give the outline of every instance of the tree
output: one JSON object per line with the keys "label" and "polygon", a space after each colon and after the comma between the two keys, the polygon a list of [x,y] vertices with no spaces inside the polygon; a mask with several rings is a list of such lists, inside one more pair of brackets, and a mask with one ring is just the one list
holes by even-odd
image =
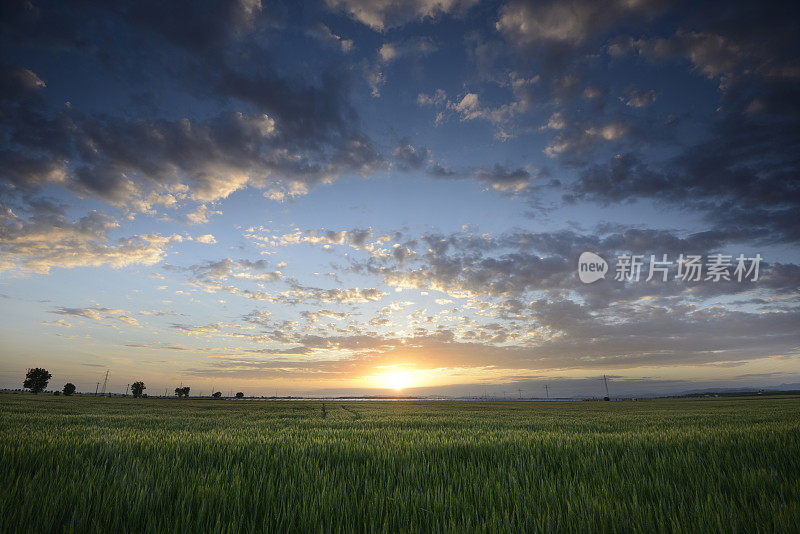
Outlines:
{"label": "tree", "polygon": [[212,392],[212,397],[216,399],[220,398],[222,394],[220,394],[222,393],[218,391],[213,393]]}
{"label": "tree", "polygon": [[141,381],[137,381],[131,384],[131,391],[134,398],[138,398],[142,397],[143,392],[146,388],[145,383]]}
{"label": "tree", "polygon": [[235,396],[237,399],[241,399],[244,398],[244,393],[242,392],[237,392],[235,395]]}
{"label": "tree", "polygon": [[175,388],[175,392],[176,396],[180,397],[184,396],[188,398],[190,390],[190,386],[186,386],[182,387],[179,387]]}
{"label": "tree", "polygon": [[30,389],[32,393],[36,394],[44,390],[52,376],[46,369],[40,368],[34,368],[28,370],[23,386],[25,388]]}
{"label": "tree", "polygon": [[64,385],[63,389],[63,393],[65,396],[69,396],[75,393],[76,389],[76,386],[72,383],[68,383]]}

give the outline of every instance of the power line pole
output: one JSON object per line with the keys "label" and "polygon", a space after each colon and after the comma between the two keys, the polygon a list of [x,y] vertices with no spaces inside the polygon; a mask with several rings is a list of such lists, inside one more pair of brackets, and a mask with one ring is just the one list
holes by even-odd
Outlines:
{"label": "power line pole", "polygon": [[518,387],[519,398],[522,399],[522,390],[519,388]]}
{"label": "power line pole", "polygon": [[99,384],[101,383],[97,382],[96,385],[96,390],[94,395],[97,396],[99,388]]}
{"label": "power line pole", "polygon": [[106,391],[108,375],[109,375],[109,370],[107,370],[105,376],[103,383],[103,386],[101,392],[101,396],[105,395]]}
{"label": "power line pole", "polygon": [[606,398],[609,399],[610,399],[609,391],[608,389],[607,378],[605,374],[604,373],[603,377],[605,388],[606,394]]}
{"label": "power line pole", "polygon": [[544,384],[546,385],[544,386],[546,391],[546,398],[549,399],[549,388],[548,384]]}
{"label": "power line pole", "polygon": [[126,387],[125,396],[129,395],[128,394],[128,392],[130,385],[131,384],[127,384]]}

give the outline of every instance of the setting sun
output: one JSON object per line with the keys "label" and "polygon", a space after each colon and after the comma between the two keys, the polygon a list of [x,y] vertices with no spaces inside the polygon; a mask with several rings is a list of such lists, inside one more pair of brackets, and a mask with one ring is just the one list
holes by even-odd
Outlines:
{"label": "setting sun", "polygon": [[393,372],[381,375],[379,379],[382,387],[389,389],[402,390],[412,386],[412,379],[409,373],[403,372]]}

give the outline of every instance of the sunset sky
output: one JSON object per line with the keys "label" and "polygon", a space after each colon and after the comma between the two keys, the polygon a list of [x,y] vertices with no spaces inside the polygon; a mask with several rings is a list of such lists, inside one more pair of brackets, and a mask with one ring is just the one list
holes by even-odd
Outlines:
{"label": "sunset sky", "polygon": [[[49,2],[34,0],[3,5],[0,61],[0,387],[20,388],[27,367],[47,367],[56,390],[69,380],[89,392],[109,369],[109,390],[122,393],[127,383],[143,379],[152,395],[186,384],[196,393],[239,391],[254,395],[403,394],[545,396],[598,396],[606,373],[615,394],[663,394],[710,388],[800,388],[800,27],[797,4],[628,0],[548,2],[453,0],[328,0],[320,2],[199,1]],[[651,256],[762,256],[758,280],[678,281],[674,264],[667,280],[614,281],[615,257],[624,254]],[[590,285],[577,279],[578,258],[584,250],[600,254],[613,272]]]}

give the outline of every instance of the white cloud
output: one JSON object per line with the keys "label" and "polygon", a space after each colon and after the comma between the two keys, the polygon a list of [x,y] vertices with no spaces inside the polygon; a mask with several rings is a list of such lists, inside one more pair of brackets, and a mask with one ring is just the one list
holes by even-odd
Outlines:
{"label": "white cloud", "polygon": [[204,234],[206,235],[201,235],[196,237],[195,240],[201,243],[208,244],[212,244],[216,243],[216,240],[214,236],[210,234]]}
{"label": "white cloud", "polygon": [[553,42],[576,46],[628,16],[635,15],[651,16],[660,9],[658,1],[600,0],[576,0],[541,2],[536,3],[516,0],[507,4],[500,9],[500,16],[494,27],[511,43],[520,47],[527,47],[543,42]]}
{"label": "white cloud", "polygon": [[106,234],[119,225],[112,218],[93,210],[86,217],[70,222],[61,219],[49,220],[45,219],[23,220],[15,217],[0,219],[0,250],[2,254],[0,261],[0,271],[30,271],[38,273],[48,273],[53,267],[68,268],[105,265],[115,268],[138,264],[153,265],[162,261],[170,245],[183,239],[180,235],[163,236],[156,234],[136,235],[111,241]]}
{"label": "white cloud", "polygon": [[345,11],[349,16],[376,31],[383,31],[389,28],[400,26],[415,20],[432,20],[444,14],[462,12],[478,2],[478,0],[326,0],[328,7]]}

